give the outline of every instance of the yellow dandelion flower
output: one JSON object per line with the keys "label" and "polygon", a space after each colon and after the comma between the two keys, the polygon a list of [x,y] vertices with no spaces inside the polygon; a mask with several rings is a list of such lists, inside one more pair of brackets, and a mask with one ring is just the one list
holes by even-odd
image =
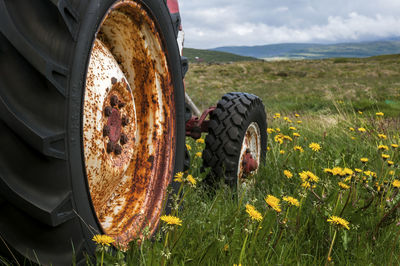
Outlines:
{"label": "yellow dandelion flower", "polygon": [[354,173],[352,169],[346,168],[344,168],[343,171],[344,175],[353,175],[353,173]]}
{"label": "yellow dandelion flower", "polygon": [[202,156],[202,152],[197,152],[195,155],[196,157],[201,158]]}
{"label": "yellow dandelion flower", "polygon": [[378,134],[378,137],[382,139],[387,139],[387,136],[384,134]]}
{"label": "yellow dandelion flower", "polygon": [[284,143],[283,142],[283,136],[279,134],[274,137],[274,141],[280,144]]}
{"label": "yellow dandelion flower", "polygon": [[378,112],[377,111],[376,116],[384,116],[384,113],[382,112]]}
{"label": "yellow dandelion flower", "polygon": [[343,169],[340,167],[335,167],[332,169],[332,173],[334,176],[339,175],[343,172]]}
{"label": "yellow dandelion flower", "polygon": [[309,148],[316,152],[318,152],[321,148],[321,146],[317,143],[312,142],[312,143],[309,144]]}
{"label": "yellow dandelion flower", "polygon": [[289,170],[284,170],[283,172],[286,177],[290,179],[291,177],[292,179],[293,175]]}
{"label": "yellow dandelion flower", "polygon": [[356,130],[352,127],[350,127],[349,129],[350,131],[354,131]]}
{"label": "yellow dandelion flower", "polygon": [[296,117],[300,117],[300,115],[296,113],[295,116]]}
{"label": "yellow dandelion flower", "polygon": [[332,169],[328,168],[326,168],[322,171],[324,171],[324,173],[331,173],[332,175]]}
{"label": "yellow dandelion flower", "polygon": [[390,166],[394,165],[394,162],[390,160],[387,161],[388,166]]}
{"label": "yellow dandelion flower", "polygon": [[357,131],[362,132],[366,132],[366,129],[362,127],[361,127],[357,129],[359,130]]}
{"label": "yellow dandelion flower", "polygon": [[363,163],[366,163],[370,160],[368,158],[364,158],[364,157],[359,160]]}
{"label": "yellow dandelion flower", "polygon": [[293,140],[290,136],[284,135],[283,138],[289,140],[289,141],[293,141]]}
{"label": "yellow dandelion flower", "polygon": [[372,174],[372,172],[368,170],[363,172],[365,173],[364,174],[368,176],[371,176]]}
{"label": "yellow dandelion flower", "polygon": [[292,137],[300,137],[300,134],[296,132],[295,131],[292,135],[294,136]]}
{"label": "yellow dandelion flower", "polygon": [[381,154],[381,157],[385,160],[390,158],[390,155],[386,154]]}
{"label": "yellow dandelion flower", "polygon": [[281,115],[280,113],[275,113],[275,115],[278,119]]}
{"label": "yellow dandelion flower", "polygon": [[356,140],[356,137],[352,136],[351,138],[352,140]]}
{"label": "yellow dandelion flower", "polygon": [[338,182],[338,185],[343,189],[349,189],[350,187],[350,186],[342,182]]}
{"label": "yellow dandelion flower", "polygon": [[192,186],[195,186],[197,182],[195,178],[191,175],[188,175],[186,179]]}
{"label": "yellow dandelion flower", "polygon": [[260,212],[257,211],[253,205],[247,204],[246,205],[246,211],[252,220],[260,221],[262,220],[262,216]]}
{"label": "yellow dandelion flower", "polygon": [[358,111],[359,114],[363,114],[363,112],[362,111]]}
{"label": "yellow dandelion flower", "polygon": [[300,146],[296,146],[298,145],[294,146],[293,150],[294,149],[296,151],[304,152],[303,148]]}
{"label": "yellow dandelion flower", "polygon": [[394,148],[398,148],[400,146],[397,144],[391,144],[391,147]]}
{"label": "yellow dandelion flower", "polygon": [[96,242],[99,245],[106,246],[110,246],[110,244],[115,242],[115,240],[111,237],[107,235],[103,235],[97,234],[98,235],[94,235],[94,238],[93,236],[92,241]]}
{"label": "yellow dandelion flower", "polygon": [[285,151],[284,150],[280,150],[280,154],[285,154]]}
{"label": "yellow dandelion flower", "polygon": [[357,168],[355,168],[355,171],[359,173],[363,172],[362,171],[361,169]]}
{"label": "yellow dandelion flower", "polygon": [[392,183],[393,187],[400,188],[400,180],[395,179]]}
{"label": "yellow dandelion flower", "polygon": [[290,196],[286,196],[282,198],[284,199],[283,200],[291,204],[291,205],[299,207],[299,205],[300,205],[298,200],[297,199]]}
{"label": "yellow dandelion flower", "polygon": [[378,150],[389,150],[388,146],[386,145],[379,145],[378,148]]}
{"label": "yellow dandelion flower", "polygon": [[389,170],[389,175],[394,175],[395,173],[395,171],[391,170],[390,172]]}
{"label": "yellow dandelion flower", "polygon": [[299,173],[300,177],[304,183],[305,182],[308,181],[308,182],[312,182],[317,183],[319,182],[319,178],[313,173],[310,171],[301,171],[303,172]]}
{"label": "yellow dandelion flower", "polygon": [[182,220],[179,218],[175,216],[169,215],[162,215],[160,219],[164,222],[168,224],[169,225],[176,225],[181,226],[182,224]]}
{"label": "yellow dandelion flower", "polygon": [[280,200],[274,196],[272,195],[267,195],[266,199],[265,197],[265,202],[272,208],[276,211],[279,212],[281,212],[280,204]]}
{"label": "yellow dandelion flower", "polygon": [[225,244],[223,248],[223,249],[225,252],[229,250],[229,245],[227,244]]}
{"label": "yellow dandelion flower", "polygon": [[188,144],[186,144],[186,147],[189,152],[191,150],[191,146]]}
{"label": "yellow dandelion flower", "polygon": [[276,131],[272,128],[267,128],[267,133],[270,134],[274,133]]}
{"label": "yellow dandelion flower", "polygon": [[349,227],[349,222],[342,218],[337,216],[331,216],[326,220],[329,222],[334,225],[339,225],[347,229],[347,230],[351,229]]}
{"label": "yellow dandelion flower", "polygon": [[200,138],[195,141],[200,144],[204,144],[205,142],[206,141],[202,138]]}
{"label": "yellow dandelion flower", "polygon": [[297,129],[298,128],[292,126],[288,128],[291,130],[296,131]]}
{"label": "yellow dandelion flower", "polygon": [[297,120],[297,123],[300,124],[303,122],[301,120]]}
{"label": "yellow dandelion flower", "polygon": [[174,177],[175,177],[174,182],[181,182],[179,183],[183,182],[183,177],[184,173],[183,172],[179,172],[177,173],[176,173]]}
{"label": "yellow dandelion flower", "polygon": [[276,133],[277,132],[280,132],[281,131],[280,128],[275,128]]}
{"label": "yellow dandelion flower", "polygon": [[267,147],[267,151],[270,151],[270,147],[268,145]]}
{"label": "yellow dandelion flower", "polygon": [[306,181],[307,182],[304,182],[300,185],[306,189],[310,188],[311,187],[310,183]]}
{"label": "yellow dandelion flower", "polygon": [[285,115],[284,120],[286,121],[290,120],[288,116],[287,118]]}

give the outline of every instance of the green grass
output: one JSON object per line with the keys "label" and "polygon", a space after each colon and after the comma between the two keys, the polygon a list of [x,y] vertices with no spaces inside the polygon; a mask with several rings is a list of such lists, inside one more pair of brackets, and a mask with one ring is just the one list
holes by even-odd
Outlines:
{"label": "green grass", "polygon": [[[193,65],[186,81],[190,95],[204,108],[215,103],[221,95],[229,91],[246,91],[259,95],[265,103],[268,113],[268,150],[265,163],[257,174],[247,179],[237,190],[229,188],[222,183],[216,188],[205,187],[203,180],[206,174],[200,172],[202,161],[196,154],[203,150],[204,144],[188,139],[192,158],[190,172],[185,174],[179,194],[171,206],[173,215],[182,219],[182,225],[168,225],[162,221],[154,237],[133,243],[127,252],[120,251],[111,257],[109,250],[105,252],[105,263],[126,262],[130,265],[274,265],[322,265],[326,264],[349,265],[400,265],[400,193],[394,182],[400,179],[400,149],[390,145],[399,143],[400,121],[400,76],[398,72],[398,57],[387,56],[367,59],[341,59],[283,62],[243,62],[226,65]],[[311,188],[305,188],[306,183],[299,174],[308,170],[319,178],[318,182],[310,182]],[[263,200],[269,194],[280,199],[280,212],[275,211]],[[327,221],[332,215],[341,217],[349,222],[349,229],[333,225]],[[246,204],[251,204],[263,215],[260,222],[251,219],[246,210]],[[291,206],[282,200],[284,196],[291,196],[299,200],[300,206]],[[313,151],[308,145],[313,142],[320,144],[320,151]],[[194,187],[187,179],[189,173],[198,181]],[[342,167],[335,175],[324,169]],[[289,170],[294,176],[287,179],[283,170]],[[378,145],[386,145],[389,150],[379,150]],[[349,189],[340,188],[339,182],[345,183]],[[375,116],[378,111],[385,112],[383,117]],[[366,164],[359,160],[364,157],[370,159]],[[343,168],[352,169],[352,173],[344,173]],[[295,145],[302,147],[303,152],[294,149]],[[384,160],[381,154],[387,154],[391,158]],[[300,137],[294,137],[293,132],[299,133]]]}
{"label": "green grass", "polygon": [[198,64],[192,64],[185,80],[188,93],[201,110],[217,103],[223,94],[233,91],[245,91],[259,96],[264,102],[269,113],[277,111],[326,114],[337,113],[335,100],[345,101],[347,110],[361,110],[371,114],[381,110],[389,116],[394,117],[400,113],[400,55],[384,56],[361,59],[354,58],[345,59],[306,60],[271,62],[240,62],[232,64],[216,65],[207,66]]}

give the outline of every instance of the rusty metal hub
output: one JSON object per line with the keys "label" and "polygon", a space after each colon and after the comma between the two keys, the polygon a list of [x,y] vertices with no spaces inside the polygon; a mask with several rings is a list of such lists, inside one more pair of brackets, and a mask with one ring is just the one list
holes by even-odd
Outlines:
{"label": "rusty metal hub", "polygon": [[139,237],[143,229],[148,226],[153,233],[158,223],[167,187],[173,174],[173,168],[175,149],[175,109],[173,87],[163,43],[153,18],[147,10],[137,1],[119,1],[111,7],[96,36],[92,50],[86,80],[83,121],[83,133],[84,155],[89,189],[93,206],[103,231],[117,240],[118,245],[124,246],[135,237]]}
{"label": "rusty metal hub", "polygon": [[261,136],[259,127],[257,123],[253,122],[248,126],[243,139],[240,155],[239,157],[238,178],[238,182],[242,181],[242,179],[251,173],[257,170],[260,163],[261,155]]}

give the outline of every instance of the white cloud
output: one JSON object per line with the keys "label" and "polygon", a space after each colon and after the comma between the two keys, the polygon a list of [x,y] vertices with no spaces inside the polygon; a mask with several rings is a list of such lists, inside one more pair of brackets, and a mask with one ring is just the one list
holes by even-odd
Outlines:
{"label": "white cloud", "polygon": [[230,0],[205,0],[201,1],[195,0],[191,1],[181,0],[181,13],[186,39],[186,47],[205,48],[211,48],[219,46],[246,45],[259,45],[286,42],[336,42],[357,41],[377,39],[394,36],[400,36],[400,0],[300,0],[296,1],[286,0],[256,0],[248,1]]}

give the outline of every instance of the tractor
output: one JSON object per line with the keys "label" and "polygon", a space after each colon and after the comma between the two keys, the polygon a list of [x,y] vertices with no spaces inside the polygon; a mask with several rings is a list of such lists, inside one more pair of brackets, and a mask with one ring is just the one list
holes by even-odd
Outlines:
{"label": "tractor", "polygon": [[263,103],[258,97],[245,93],[228,93],[213,107],[201,112],[185,92],[183,80],[188,67],[188,60],[182,56],[183,34],[177,0],[0,0],[0,209],[0,255],[19,261],[27,260],[48,265],[69,265],[74,257],[78,265],[86,263],[86,254],[93,254],[95,249],[92,239],[94,234],[108,234],[121,246],[126,245],[147,226],[153,234],[158,225],[164,201],[168,196],[167,189],[176,173],[183,170],[189,159],[185,144],[185,137],[199,138],[207,133],[203,155],[204,167],[211,167],[209,179],[225,178],[226,183],[234,187],[245,177],[256,170],[264,160],[266,149],[266,116]]}

